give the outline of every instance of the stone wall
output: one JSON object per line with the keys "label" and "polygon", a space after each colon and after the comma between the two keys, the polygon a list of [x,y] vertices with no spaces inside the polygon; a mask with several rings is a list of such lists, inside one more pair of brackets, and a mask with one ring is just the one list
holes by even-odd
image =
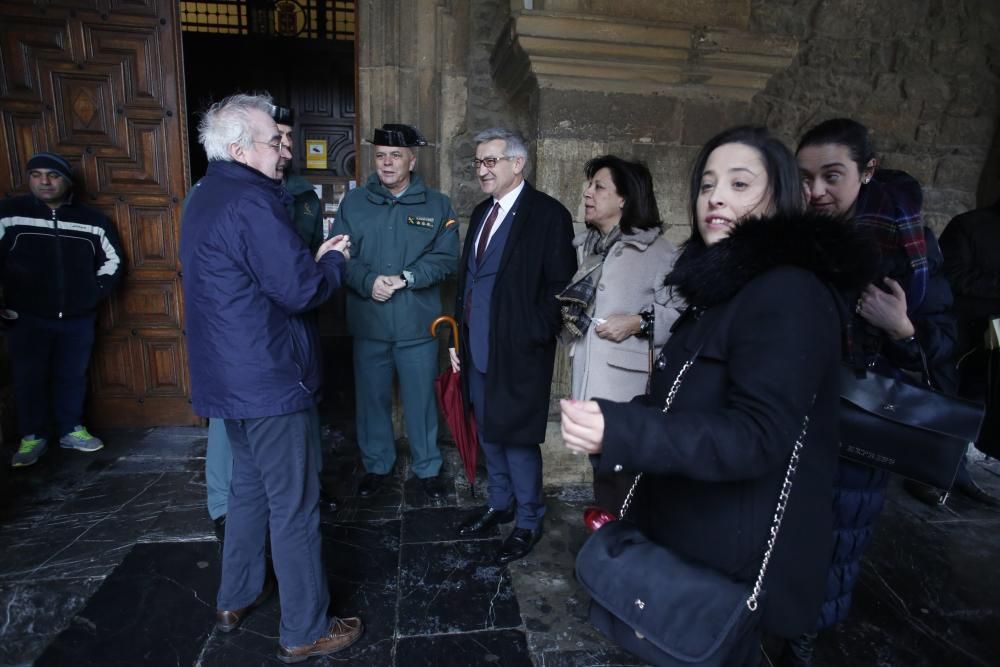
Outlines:
{"label": "stone wall", "polygon": [[[883,165],[908,171],[925,186],[925,219],[938,232],[951,216],[977,205],[977,188],[985,200],[999,193],[996,188],[980,187],[980,176],[994,168],[986,163],[1000,114],[1000,46],[994,36],[1000,33],[1000,4],[992,0],[913,0],[902,4],[889,0],[764,0],[720,2],[720,18],[728,31],[741,27],[764,40],[776,36],[796,39],[799,50],[788,67],[773,75],[764,89],[748,100],[713,94],[694,94],[683,87],[650,95],[537,87],[531,94],[513,99],[498,88],[489,60],[509,16],[524,4],[502,0],[471,0],[468,60],[468,109],[464,131],[452,147],[453,196],[462,215],[480,198],[467,160],[472,156],[471,133],[491,124],[514,124],[532,135],[537,164],[532,179],[563,202],[581,220],[582,164],[592,156],[611,151],[647,161],[657,180],[657,194],[669,238],[678,242],[688,235],[687,182],[690,161],[702,142],[724,127],[747,122],[765,124],[792,147],[805,128],[838,114],[853,117],[872,128]],[[535,1],[535,9],[586,12],[598,19],[614,16],[609,3],[592,0]],[[665,21],[672,18],[661,3],[619,0],[631,20]]]}
{"label": "stone wall", "polygon": [[751,29],[795,36],[801,44],[799,55],[788,69],[774,77],[765,90],[752,101],[753,118],[791,142],[817,121],[840,115],[853,117],[871,127],[884,165],[908,171],[925,186],[925,219],[938,233],[952,216],[977,205],[976,194],[1000,114],[998,79],[1000,75],[1000,4],[993,0],[912,0],[902,3],[891,0],[753,0],[751,16]]}

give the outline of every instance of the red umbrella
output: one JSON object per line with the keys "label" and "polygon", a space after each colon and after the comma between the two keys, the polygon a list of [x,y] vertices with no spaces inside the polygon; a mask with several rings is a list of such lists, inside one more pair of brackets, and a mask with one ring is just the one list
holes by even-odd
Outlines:
{"label": "red umbrella", "polygon": [[[466,410],[463,404],[460,375],[454,371],[449,363],[448,368],[435,379],[435,391],[447,423],[452,433],[464,465],[465,473],[474,497],[478,446],[477,430],[474,417],[471,412]],[[431,333],[436,336],[437,327],[443,322],[451,325],[453,343],[457,354],[459,344],[457,323],[453,317],[445,315],[437,318],[431,323]]]}

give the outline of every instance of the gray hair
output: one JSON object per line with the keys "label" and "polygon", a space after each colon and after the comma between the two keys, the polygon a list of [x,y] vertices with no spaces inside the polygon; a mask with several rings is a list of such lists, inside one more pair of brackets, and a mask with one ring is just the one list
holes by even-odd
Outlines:
{"label": "gray hair", "polygon": [[272,98],[268,93],[256,95],[234,94],[212,105],[204,114],[198,126],[199,138],[209,161],[232,161],[228,146],[238,144],[248,151],[252,146],[253,138],[253,122],[250,113],[255,110],[261,111],[270,117],[273,109]]}
{"label": "gray hair", "polygon": [[528,151],[525,140],[521,134],[515,131],[504,128],[496,127],[481,131],[472,138],[476,145],[496,140],[501,140],[505,142],[505,157],[520,157],[525,159],[525,173],[527,173],[528,159]]}

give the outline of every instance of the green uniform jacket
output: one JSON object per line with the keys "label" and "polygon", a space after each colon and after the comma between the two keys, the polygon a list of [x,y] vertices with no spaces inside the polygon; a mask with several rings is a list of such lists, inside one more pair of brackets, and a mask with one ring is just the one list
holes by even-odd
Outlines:
{"label": "green uniform jacket", "polygon": [[323,241],[323,224],[322,207],[319,197],[315,192],[311,183],[301,176],[296,174],[289,174],[284,184],[286,189],[293,199],[292,203],[289,208],[289,213],[296,230],[314,255]]}
{"label": "green uniform jacket", "polygon": [[[332,233],[351,235],[351,258],[346,268],[348,330],[355,337],[387,341],[397,341],[430,338],[430,322],[442,313],[439,284],[457,271],[459,252],[458,224],[449,197],[426,186],[419,175],[412,173],[409,187],[398,199],[381,185],[376,174],[372,174],[365,185],[348,192],[340,205]],[[377,275],[400,275],[405,269],[414,275],[409,287],[398,290],[388,302],[373,301],[371,294]]]}

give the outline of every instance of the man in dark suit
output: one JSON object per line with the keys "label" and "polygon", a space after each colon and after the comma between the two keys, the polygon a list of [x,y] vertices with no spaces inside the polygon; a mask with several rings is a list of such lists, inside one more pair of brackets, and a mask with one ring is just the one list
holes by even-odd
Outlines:
{"label": "man in dark suit", "polygon": [[452,365],[463,372],[463,395],[474,412],[488,471],[488,506],[479,509],[457,528],[462,537],[480,534],[499,524],[516,520],[515,527],[502,546],[496,559],[502,564],[524,557],[539,539],[545,509],[542,497],[542,461],[540,445],[545,436],[557,335],[561,326],[560,307],[556,297],[577,270],[571,216],[565,207],[524,180],[528,149],[519,134],[503,129],[489,129],[477,135],[475,166],[481,189],[490,196],[473,211],[460,265],[456,314],[464,341],[460,360],[452,349]]}

